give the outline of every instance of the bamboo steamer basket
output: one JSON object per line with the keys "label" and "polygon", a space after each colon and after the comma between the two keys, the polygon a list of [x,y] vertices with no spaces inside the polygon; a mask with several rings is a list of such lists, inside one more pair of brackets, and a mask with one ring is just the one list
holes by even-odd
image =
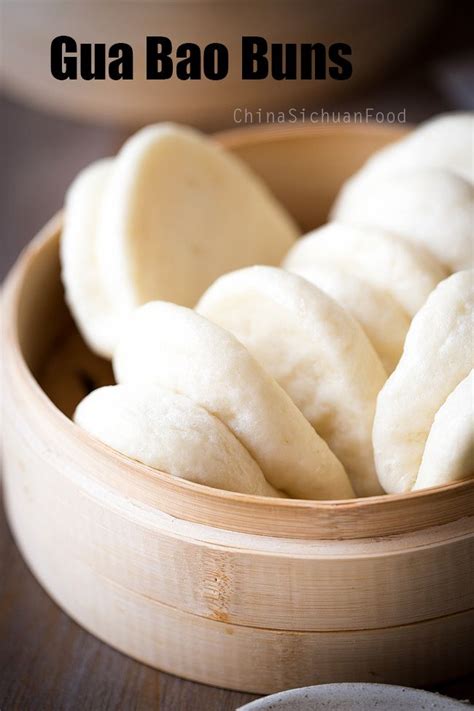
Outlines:
{"label": "bamboo steamer basket", "polygon": [[[121,651],[165,671],[208,684],[259,693],[269,693],[291,687],[339,681],[373,681],[427,686],[474,670],[474,480],[407,494],[328,503],[260,498],[216,490],[174,478],[128,459],[90,437],[67,417],[90,386],[113,382],[110,365],[89,353],[75,329],[63,299],[58,251],[60,215],[47,225],[20,258],[7,281],[4,300],[4,484],[7,515],[17,543],[35,575],[56,602],[89,631]],[[339,185],[374,151],[400,135],[401,130],[375,126],[321,128],[305,126],[291,129],[262,128],[221,134],[220,139],[261,174],[306,230],[322,222]]]}

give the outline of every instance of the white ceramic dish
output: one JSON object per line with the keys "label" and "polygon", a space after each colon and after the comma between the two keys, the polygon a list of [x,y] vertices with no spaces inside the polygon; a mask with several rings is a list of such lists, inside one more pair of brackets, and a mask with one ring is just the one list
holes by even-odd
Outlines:
{"label": "white ceramic dish", "polygon": [[313,686],[290,690],[262,698],[241,707],[238,711],[373,711],[454,711],[470,707],[470,705],[435,693],[394,685],[359,683],[343,683]]}

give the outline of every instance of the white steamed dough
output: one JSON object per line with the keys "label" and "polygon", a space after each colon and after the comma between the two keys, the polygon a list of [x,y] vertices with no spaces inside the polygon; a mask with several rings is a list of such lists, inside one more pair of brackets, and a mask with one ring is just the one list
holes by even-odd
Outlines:
{"label": "white steamed dough", "polygon": [[308,280],[326,293],[344,308],[359,322],[380,358],[388,374],[392,372],[400,359],[406,334],[410,323],[409,317],[399,304],[388,292],[374,286],[351,273],[333,264],[319,262],[310,266],[304,267],[295,267],[291,271]]}
{"label": "white steamed dough", "polygon": [[68,303],[80,329],[91,350],[111,359],[120,325],[136,306],[153,299],[165,299],[191,306],[215,278],[226,271],[257,262],[277,265],[298,234],[297,226],[260,179],[241,161],[211,139],[194,130],[170,124],[157,124],[141,130],[126,142],[115,159],[97,162],[78,175],[68,193],[65,206],[65,224],[61,241],[63,276]]}
{"label": "white steamed dough", "polygon": [[246,165],[215,142],[194,130],[170,124],[159,124],[142,129],[126,142],[117,156],[102,202],[98,231],[97,247],[100,272],[107,293],[117,301],[118,307],[127,313],[136,306],[154,299],[167,300],[191,307],[213,280],[226,271],[257,262],[277,264],[298,235],[295,224],[263,183]]}
{"label": "white steamed dough", "polygon": [[283,261],[284,268],[292,270],[319,264],[332,264],[389,294],[401,305],[408,315],[413,316],[422,305],[437,283],[447,276],[447,272],[429,255],[421,249],[384,230],[331,222],[309,233],[298,241],[290,250]]}
{"label": "white steamed dough", "polygon": [[344,465],[357,495],[366,496],[381,493],[374,466],[371,436],[376,397],[386,378],[386,373],[376,353],[358,323],[328,295],[301,277],[273,267],[256,266],[233,272],[219,278],[203,296],[196,307],[198,312],[232,333],[239,339],[267,372],[275,378]]}
{"label": "white steamed dough", "polygon": [[473,163],[474,147],[474,112],[454,112],[437,116],[423,123],[405,137],[376,152],[364,165],[357,175],[372,176],[393,172],[405,173],[411,170],[430,168],[448,170],[470,182],[474,182],[474,167]]}
{"label": "white steamed dough", "polygon": [[[298,239],[298,226],[260,178],[239,157],[196,129],[168,123],[147,126],[128,139],[115,157],[94,162],[77,176],[67,191],[60,247],[61,273],[66,300],[79,332],[73,332],[85,353],[105,367],[108,377],[76,407],[75,421],[89,433],[122,454],[176,477],[232,492],[303,499],[332,500],[416,490],[462,480],[474,474],[474,343],[473,328],[474,280],[474,112],[458,112],[435,117],[370,156],[360,170],[346,181],[332,206],[330,222]],[[82,381],[70,396],[69,415],[85,391]],[[110,365],[96,355],[112,360],[117,385],[113,386]],[[47,373],[57,381],[52,366]]]}
{"label": "white steamed dough", "polygon": [[436,414],[426,441],[420,468],[414,486],[415,490],[459,481],[474,474],[474,370],[453,390]]}
{"label": "white steamed dough", "polygon": [[331,213],[333,219],[350,224],[383,229],[399,235],[408,241],[425,249],[450,271],[472,268],[474,258],[473,239],[474,185],[450,171],[424,168],[402,173],[384,173],[366,176],[363,172],[350,179],[341,190]]}
{"label": "white steamed dough", "polygon": [[235,435],[259,465],[266,479],[276,488],[295,498],[326,499],[352,498],[353,490],[342,465],[284,391],[234,336],[190,309],[166,302],[150,302],[136,310],[124,329],[113,359],[114,372],[118,382],[126,384],[154,383],[185,395],[222,421]]}
{"label": "white steamed dough", "polygon": [[112,163],[112,159],[105,159],[92,164],[80,173],[69,188],[66,197],[63,228],[60,242],[62,277],[65,288],[65,298],[83,337],[93,352],[106,357],[110,356],[117,338],[119,327],[119,321],[114,299],[109,299],[104,290],[98,270],[96,253],[97,221],[104,189],[110,174]]}
{"label": "white steamed dough", "polygon": [[381,484],[387,493],[401,493],[409,491],[414,486],[422,460],[426,442],[436,414],[448,396],[471,371],[474,358],[472,322],[474,282],[472,270],[466,270],[453,275],[439,284],[413,320],[408,332],[402,357],[397,367],[387,381],[378,396],[373,432],[373,441],[377,472]]}
{"label": "white steamed dough", "polygon": [[186,397],[157,386],[158,385],[118,385],[99,388],[87,396],[77,407],[74,417],[77,424],[104,443],[137,461],[180,478],[213,487],[241,493],[268,496],[282,496],[266,480],[261,470],[247,451],[222,422]]}

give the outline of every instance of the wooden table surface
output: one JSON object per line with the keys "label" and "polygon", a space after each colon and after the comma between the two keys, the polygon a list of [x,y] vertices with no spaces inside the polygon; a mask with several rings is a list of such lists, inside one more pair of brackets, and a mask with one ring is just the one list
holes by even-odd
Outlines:
{"label": "wooden table surface", "polygon": [[[159,709],[163,711],[230,711],[255,697],[196,684],[159,672],[128,658],[95,639],[72,621],[53,603],[28,570],[10,535],[0,501],[0,711],[102,711]],[[0,212],[2,219],[0,262],[0,277],[6,273],[21,249],[38,229],[61,205],[65,188],[79,169],[97,158],[114,153],[125,136],[114,129],[77,124],[24,108],[9,100],[3,100],[0,135],[8,137],[2,150],[3,169],[0,190]],[[363,96],[352,108],[367,105],[396,110],[406,106],[408,120],[416,121],[434,113],[453,107],[452,96],[443,95],[429,82],[418,82],[412,77],[411,83],[395,79],[369,102]],[[474,677],[442,685],[437,690],[455,697],[474,701]]]}

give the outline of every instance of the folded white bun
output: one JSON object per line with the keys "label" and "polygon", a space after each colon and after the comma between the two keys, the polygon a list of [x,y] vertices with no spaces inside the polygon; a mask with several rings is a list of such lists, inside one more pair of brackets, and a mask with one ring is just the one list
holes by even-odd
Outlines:
{"label": "folded white bun", "polygon": [[135,460],[176,477],[213,487],[234,492],[267,496],[282,496],[265,479],[259,467],[247,451],[224,424],[188,398],[155,385],[117,385],[96,389],[82,401],[77,408],[74,417],[77,424],[104,443]]}
{"label": "folded white bun", "polygon": [[373,432],[373,441],[377,471],[382,487],[389,493],[403,493],[411,490],[416,482],[427,440],[436,414],[450,394],[472,369],[474,356],[472,339],[473,271],[468,270],[457,273],[440,283],[413,320],[407,335],[403,355],[397,367],[385,384],[378,396]]}
{"label": "folded white bun", "polygon": [[107,292],[121,310],[128,312],[135,307],[150,300],[161,299],[192,307],[207,287],[218,276],[232,269],[257,262],[277,264],[298,235],[296,225],[259,178],[241,161],[215,142],[194,130],[170,124],[158,124],[142,129],[126,142],[117,157],[103,198],[98,229],[98,256],[101,275]]}
{"label": "folded white bun", "polygon": [[414,489],[420,489],[455,482],[474,475],[474,370],[455,388],[437,412],[428,436]]}
{"label": "folded white bun", "polygon": [[283,261],[283,265],[286,269],[291,270],[322,264],[332,264],[392,296],[411,317],[416,313],[438,282],[447,276],[447,272],[425,251],[384,230],[331,222],[311,232],[296,242]]}
{"label": "folded white bun", "polygon": [[219,419],[229,428],[259,465],[266,479],[276,488],[295,498],[316,499],[352,498],[353,490],[342,465],[280,386],[258,363],[234,336],[190,309],[166,302],[150,302],[136,310],[124,329],[113,359],[115,375],[118,382],[128,384],[156,384],[185,395]]}
{"label": "folded white bun", "polygon": [[66,195],[63,226],[60,244],[62,278],[65,289],[65,298],[80,332],[86,342],[95,353],[106,357],[110,357],[118,335],[120,321],[115,306],[114,299],[110,299],[105,292],[98,270],[96,250],[97,242],[97,224],[104,188],[111,172],[112,159],[105,159],[92,164],[80,173],[70,187]]}
{"label": "folded white bun", "polygon": [[454,112],[437,116],[423,123],[404,138],[376,152],[365,164],[361,170],[366,175],[379,175],[384,172],[400,172],[404,173],[408,171],[429,168],[435,168],[449,170],[470,182],[474,181],[473,155],[474,151],[474,112]]}
{"label": "folded white bun", "polygon": [[408,241],[425,249],[449,270],[456,271],[472,267],[474,260],[472,225],[474,205],[474,185],[457,175],[441,169],[418,169],[413,171],[367,175],[363,172],[350,179],[343,187],[331,212],[332,219],[356,225],[380,228],[398,234]]}
{"label": "folded white bun", "polygon": [[214,279],[226,271],[255,263],[278,264],[298,234],[297,226],[259,178],[240,160],[211,139],[194,130],[170,124],[157,124],[141,130],[126,142],[114,160],[102,161],[88,168],[76,178],[67,194],[61,252],[67,299],[78,326],[91,349],[104,357],[111,357],[121,322],[136,306],[154,299],[164,299],[191,306]]}
{"label": "folded white bun", "polygon": [[410,322],[408,315],[394,298],[387,292],[372,285],[340,267],[330,263],[323,264],[322,262],[311,266],[303,267],[295,267],[292,271],[314,284],[336,301],[359,322],[378,355],[387,373],[391,373],[397,365],[403,350],[404,341]]}
{"label": "folded white bun", "polygon": [[196,307],[197,311],[236,336],[270,375],[281,385],[343,464],[358,497],[382,493],[375,471],[371,437],[376,398],[386,379],[386,373],[375,351],[358,323],[329,296],[305,279],[279,268],[256,266],[230,273],[219,278],[205,293]]}

